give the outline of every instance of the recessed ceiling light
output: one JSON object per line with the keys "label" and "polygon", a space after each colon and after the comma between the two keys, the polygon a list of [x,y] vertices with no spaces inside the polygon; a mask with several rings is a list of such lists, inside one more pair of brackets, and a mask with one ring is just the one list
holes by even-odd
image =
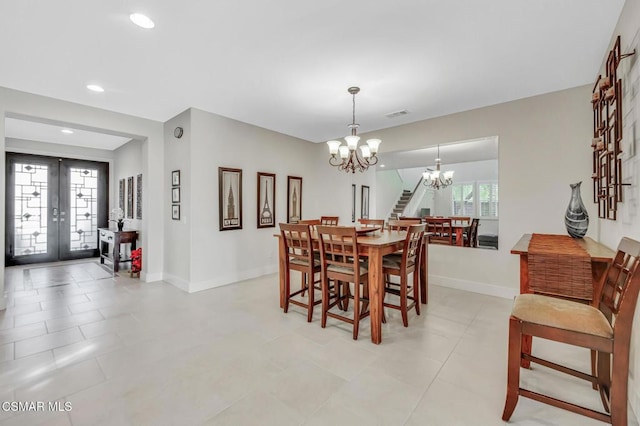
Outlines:
{"label": "recessed ceiling light", "polygon": [[148,17],[145,15],[138,13],[134,13],[130,15],[130,20],[135,24],[142,28],[147,29],[151,29],[155,27],[155,23]]}
{"label": "recessed ceiling light", "polygon": [[383,164],[381,164],[380,167],[385,167],[385,165]]}
{"label": "recessed ceiling light", "polygon": [[74,132],[72,130],[68,129],[64,129],[60,131],[63,133],[68,134],[73,134]]}
{"label": "recessed ceiling light", "polygon": [[92,84],[90,84],[86,86],[87,88],[88,89],[95,92],[104,92],[104,90],[101,86]]}

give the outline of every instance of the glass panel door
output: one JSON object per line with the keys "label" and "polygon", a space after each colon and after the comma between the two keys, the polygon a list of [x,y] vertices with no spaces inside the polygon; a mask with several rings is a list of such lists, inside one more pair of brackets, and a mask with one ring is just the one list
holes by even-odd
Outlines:
{"label": "glass panel door", "polygon": [[53,261],[98,256],[97,227],[107,226],[108,180],[108,163],[102,163],[20,154],[7,153],[5,248],[5,264],[10,265]]}

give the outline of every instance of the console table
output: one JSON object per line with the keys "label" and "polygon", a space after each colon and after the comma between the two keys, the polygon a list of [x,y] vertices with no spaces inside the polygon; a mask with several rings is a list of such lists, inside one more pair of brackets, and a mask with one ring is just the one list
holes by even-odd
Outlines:
{"label": "console table", "polygon": [[119,264],[123,262],[131,262],[131,258],[121,259],[120,256],[120,246],[127,243],[131,244],[131,250],[135,250],[138,236],[138,231],[134,230],[125,230],[121,231],[104,228],[98,228],[99,240],[100,263],[104,264],[105,259],[111,261],[113,265],[113,269],[114,273],[119,271]]}

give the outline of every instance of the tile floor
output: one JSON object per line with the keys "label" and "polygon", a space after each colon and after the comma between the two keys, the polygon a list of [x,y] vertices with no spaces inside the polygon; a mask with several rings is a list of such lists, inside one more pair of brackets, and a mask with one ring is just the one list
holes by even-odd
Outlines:
{"label": "tile floor", "polygon": [[[189,295],[164,282],[142,283],[123,274],[115,279],[93,262],[6,268],[7,311],[0,313],[0,401],[37,401],[70,403],[72,411],[21,413],[0,411],[0,425],[185,425],[198,424],[237,425],[499,425],[504,402],[507,329],[511,301],[431,285],[430,303],[419,317],[410,314],[410,328],[403,328],[397,311],[388,311],[381,346],[371,345],[368,320],[363,321],[359,341],[352,341],[349,326],[330,319],[326,330],[319,326],[319,306],[310,325],[301,309],[293,306],[287,315],[278,308],[277,275],[271,275],[204,292]],[[564,395],[572,394],[575,401],[600,410],[599,395],[586,384],[538,367],[535,372],[522,372],[526,386]],[[594,420],[521,398],[510,423],[516,425],[602,425]],[[536,352],[569,361],[570,366],[588,370],[588,352],[542,342],[535,344]]]}

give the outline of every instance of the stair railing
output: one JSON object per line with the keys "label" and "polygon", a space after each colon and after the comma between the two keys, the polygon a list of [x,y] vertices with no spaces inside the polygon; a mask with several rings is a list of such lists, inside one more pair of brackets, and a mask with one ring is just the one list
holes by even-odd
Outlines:
{"label": "stair railing", "polygon": [[[424,179],[422,176],[421,176],[410,197],[406,204],[401,216],[414,216],[416,215],[412,212],[412,208],[414,211],[415,207],[412,206],[412,201],[414,198]],[[424,192],[423,195],[424,197]]]}

